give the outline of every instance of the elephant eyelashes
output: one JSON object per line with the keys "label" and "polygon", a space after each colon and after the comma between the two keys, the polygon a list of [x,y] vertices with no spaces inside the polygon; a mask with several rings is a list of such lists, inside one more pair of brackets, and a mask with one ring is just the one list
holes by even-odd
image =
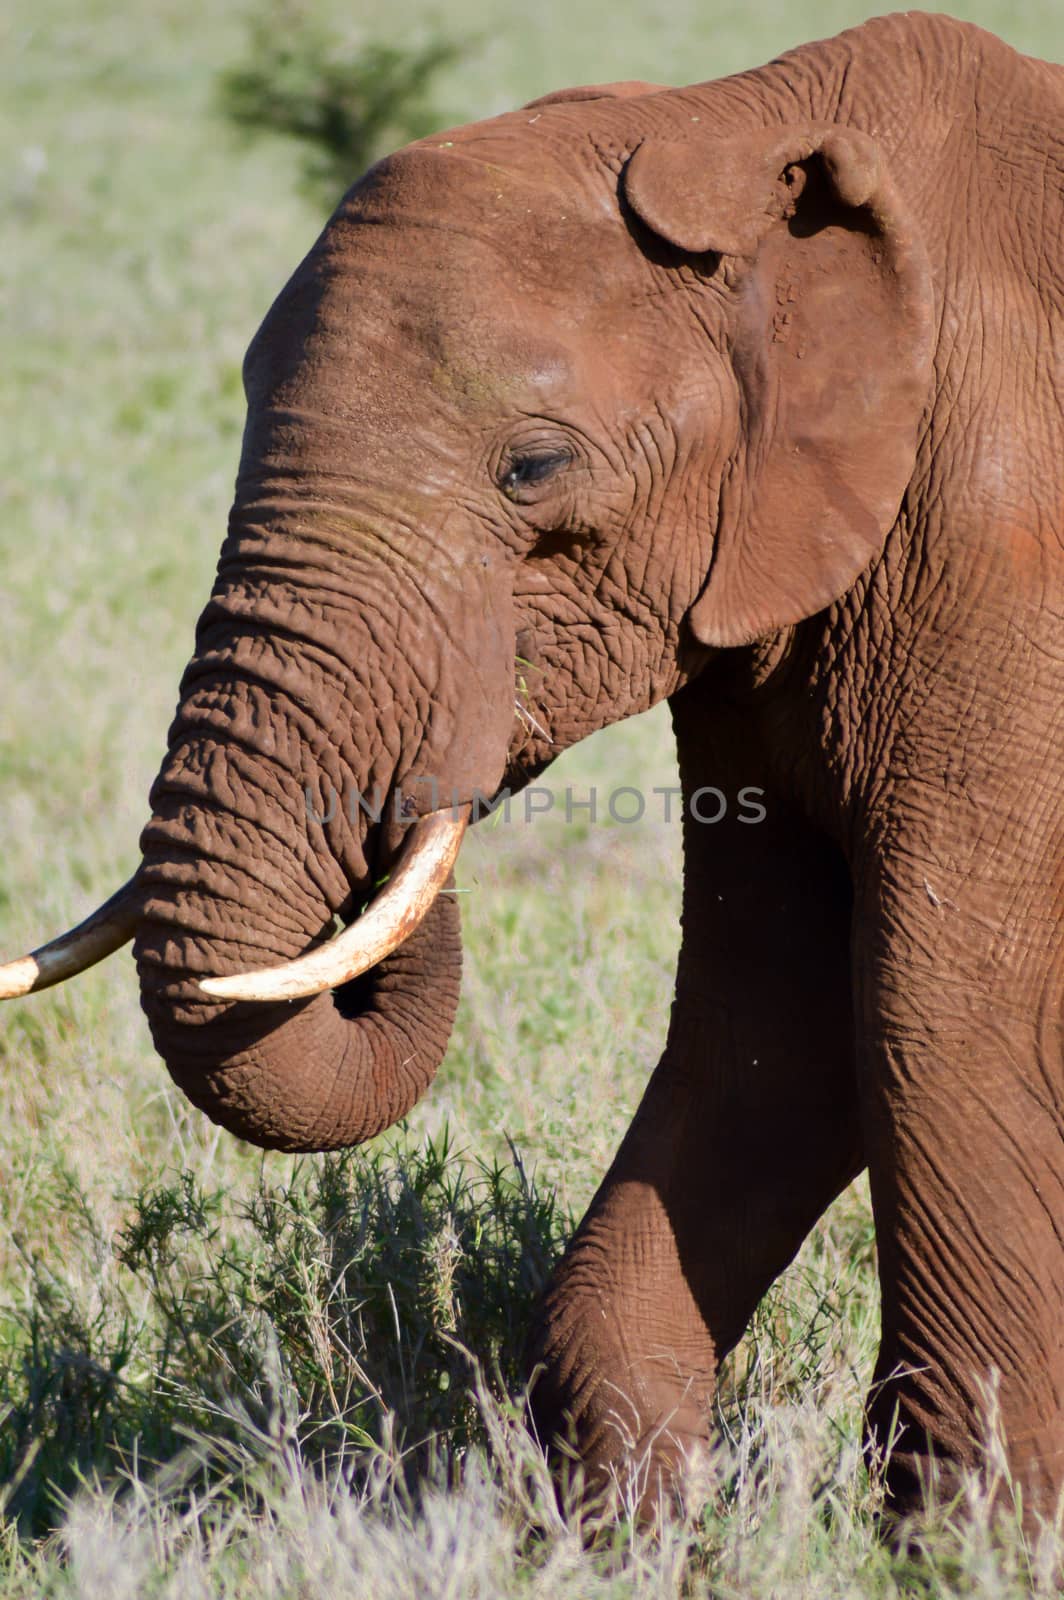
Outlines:
{"label": "elephant eyelashes", "polygon": [[552,451],[513,457],[500,481],[500,488],[507,498],[516,502],[532,497],[530,493],[549,480],[570,463],[571,455],[565,451]]}

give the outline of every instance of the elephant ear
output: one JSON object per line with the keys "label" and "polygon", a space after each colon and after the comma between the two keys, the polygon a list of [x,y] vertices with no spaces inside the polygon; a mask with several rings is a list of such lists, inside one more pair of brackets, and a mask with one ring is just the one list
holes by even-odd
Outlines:
{"label": "elephant ear", "polygon": [[930,264],[873,139],[849,128],[814,126],[760,130],[722,141],[644,142],[632,155],[623,176],[625,198],[643,224],[680,251],[725,257],[724,284],[733,305],[728,337],[741,397],[742,440],[722,491],[719,525],[708,578],[688,617],[697,640],[718,647],[744,644],[806,618],[841,597],[882,548],[913,472],[919,424],[930,392],[933,310]]}

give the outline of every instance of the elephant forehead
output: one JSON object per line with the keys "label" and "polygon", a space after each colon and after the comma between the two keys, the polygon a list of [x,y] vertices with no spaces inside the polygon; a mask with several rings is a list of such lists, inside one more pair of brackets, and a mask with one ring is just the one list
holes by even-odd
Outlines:
{"label": "elephant forehead", "polygon": [[573,368],[563,326],[527,294],[498,285],[484,290],[486,265],[467,254],[468,284],[437,288],[405,278],[390,282],[356,262],[348,262],[345,270],[294,282],[277,302],[249,352],[244,370],[250,403],[326,413],[338,419],[409,425],[422,412],[448,407],[464,412],[513,408],[566,385]]}
{"label": "elephant forehead", "polygon": [[561,152],[546,160],[531,144],[493,139],[473,126],[435,143],[424,141],[379,161],[346,195],[326,236],[343,248],[345,228],[362,225],[435,227],[444,233],[479,237],[498,248],[529,227],[542,230],[558,220],[619,214],[615,185],[603,193],[601,182],[593,180],[573,152]]}
{"label": "elephant forehead", "polygon": [[365,449],[424,433],[429,444],[442,414],[489,423],[502,414],[542,409],[588,387],[589,350],[617,323],[613,312],[638,266],[639,255],[621,220],[614,189],[598,175],[599,195],[589,199],[581,182],[572,181],[573,197],[559,200],[557,169],[531,178],[496,161],[415,146],[381,163],[352,190],[272,309],[248,354],[245,375],[251,407],[283,414],[300,427],[357,429]]}
{"label": "elephant forehead", "polygon": [[457,130],[454,147],[413,146],[383,161],[351,190],[317,244],[325,270],[371,272],[396,289],[409,284],[421,305],[429,298],[452,319],[455,314],[509,315],[517,299],[530,297],[559,311],[577,298],[584,304],[615,296],[624,278],[639,274],[640,254],[623,220],[616,176],[599,158],[579,160],[577,149],[558,148],[534,162],[525,148],[485,135],[458,143],[458,134],[476,134],[476,129]]}
{"label": "elephant forehead", "polygon": [[355,228],[345,249],[331,242],[310,256],[278,298],[247,354],[245,380],[250,403],[300,406],[348,416],[371,407],[377,416],[413,418],[425,400],[450,404],[463,411],[517,406],[565,386],[570,378],[588,302],[575,294],[548,296],[524,269],[519,255],[456,228],[444,239],[435,228],[416,222],[402,229]]}

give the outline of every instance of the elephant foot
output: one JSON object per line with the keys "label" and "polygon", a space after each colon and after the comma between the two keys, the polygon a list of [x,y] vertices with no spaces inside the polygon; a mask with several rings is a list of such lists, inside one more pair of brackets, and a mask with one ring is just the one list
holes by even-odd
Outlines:
{"label": "elephant foot", "polygon": [[681,1375],[673,1356],[621,1356],[614,1340],[602,1340],[609,1327],[600,1309],[596,1340],[587,1331],[582,1338],[555,1343],[546,1329],[534,1337],[528,1352],[530,1427],[551,1461],[561,1503],[605,1504],[611,1502],[645,1525],[655,1522],[665,1510],[678,1503],[696,1462],[709,1451],[712,1374]]}
{"label": "elephant foot", "polygon": [[992,1406],[990,1415],[970,1417],[967,1425],[957,1417],[922,1414],[917,1422],[906,1416],[905,1395],[891,1394],[889,1384],[876,1390],[870,1400],[866,1424],[866,1449],[870,1459],[883,1465],[884,1501],[880,1519],[881,1533],[888,1543],[908,1549],[915,1529],[969,1503],[981,1515],[1017,1521],[1029,1538],[1036,1541],[1045,1524],[1059,1518],[1064,1500],[1064,1429],[1049,1407],[1034,1426],[1029,1409],[1013,1419]]}

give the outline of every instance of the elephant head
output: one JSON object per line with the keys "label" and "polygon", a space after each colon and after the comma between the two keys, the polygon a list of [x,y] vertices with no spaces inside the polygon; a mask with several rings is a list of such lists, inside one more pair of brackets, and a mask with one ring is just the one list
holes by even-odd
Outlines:
{"label": "elephant head", "polygon": [[[849,128],[807,121],[793,104],[757,105],[724,83],[681,93],[637,85],[575,93],[415,144],[378,164],[350,191],[268,314],[246,357],[247,423],[229,530],[180,694],[134,880],[80,930],[0,974],[1,992],[18,993],[68,975],[131,937],[155,1044],[177,1082],[212,1118],[260,1145],[304,1150],[357,1143],[404,1115],[433,1077],[446,1046],[460,989],[459,914],[445,883],[469,810],[504,784],[522,784],[575,740],[670,696],[718,652],[764,639],[828,606],[879,553],[910,480],[928,384],[932,302],[926,260],[873,139]],[[313,949],[311,978],[260,978]],[[530,698],[515,711],[515,659]],[[325,943],[338,917],[350,925],[334,947]]]}

